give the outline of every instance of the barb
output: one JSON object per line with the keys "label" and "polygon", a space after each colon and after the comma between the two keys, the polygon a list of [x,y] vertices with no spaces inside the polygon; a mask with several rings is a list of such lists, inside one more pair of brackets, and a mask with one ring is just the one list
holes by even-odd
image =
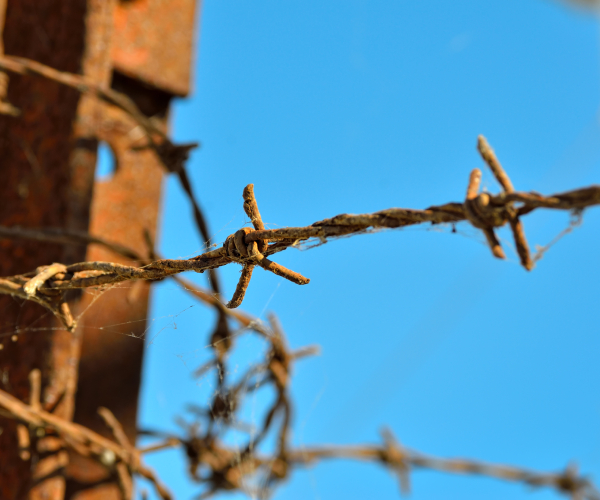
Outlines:
{"label": "barb", "polygon": [[485,193],[479,194],[479,189],[482,175],[480,169],[474,169],[470,175],[466,199],[464,203],[465,213],[470,223],[474,226],[482,230],[491,249],[494,256],[501,259],[505,258],[504,252],[494,232],[494,226],[496,222],[502,223],[502,219],[495,221],[486,219],[486,210],[489,206],[489,196]]}
{"label": "barb", "polygon": [[[229,241],[224,245],[230,255],[235,259],[235,252],[243,257],[248,258],[251,252],[254,254],[265,251],[267,247],[267,243],[263,241],[259,242],[257,248],[249,247],[245,240],[245,235],[251,231],[244,228],[228,238]],[[243,262],[243,267],[241,275],[232,298],[227,305],[227,308],[233,309],[238,307],[242,302],[251,279],[255,263],[247,262]],[[253,184],[249,184],[243,191],[244,204],[243,208],[254,226],[255,230],[263,230],[265,229],[254,195]]]}
{"label": "barb", "polygon": [[[242,303],[254,269],[255,265],[259,265],[260,267],[297,284],[308,284],[309,280],[301,275],[267,259],[262,253],[268,248],[268,244],[265,240],[251,241],[246,241],[246,236],[253,231],[249,228],[242,228],[234,234],[229,236],[223,246],[230,260],[243,264],[242,273],[232,300],[227,304],[227,308],[236,308]],[[244,203],[244,210],[252,222],[256,231],[260,231],[265,229],[254,195],[254,185],[249,183],[243,191]]]}
{"label": "barb", "polygon": [[[507,204],[506,208],[508,216],[508,221],[511,227],[516,247],[521,263],[526,270],[530,270],[534,268],[534,263],[531,258],[528,244],[525,235],[523,226],[518,215],[511,204]],[[514,188],[511,181],[498,160],[494,151],[490,146],[484,136],[480,135],[478,138],[478,149],[482,157],[494,175],[506,194],[514,193]]]}

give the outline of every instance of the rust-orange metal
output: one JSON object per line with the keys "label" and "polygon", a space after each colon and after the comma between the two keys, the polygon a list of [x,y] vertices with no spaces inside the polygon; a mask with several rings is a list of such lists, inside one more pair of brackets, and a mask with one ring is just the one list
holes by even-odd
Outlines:
{"label": "rust-orange metal", "polygon": [[115,35],[112,54],[115,69],[133,78],[140,80],[174,95],[183,96],[188,95],[190,82],[190,64],[192,55],[194,36],[194,20],[197,0],[134,0],[132,1],[121,1],[115,10],[114,17]]}
{"label": "rust-orange metal", "polygon": [[[100,405],[109,408],[121,423],[131,442],[136,442],[137,405],[144,345],[144,336],[150,287],[149,283],[140,281],[104,291],[91,291],[82,298],[79,310],[86,311],[83,317],[83,338],[74,421],[110,437],[110,433],[98,418],[97,410]],[[153,240],[159,211],[163,169],[152,152],[131,150],[136,144],[136,124],[119,109],[105,105],[104,126],[100,128],[99,138],[110,144],[118,164],[116,171],[111,179],[96,183],[92,205],[91,233],[126,245],[142,254],[147,254],[149,249],[144,237],[144,231],[148,232]],[[82,483],[105,479],[108,474],[97,462],[74,456],[68,472],[70,476],[69,491],[76,491]],[[83,490],[72,497],[79,499],[119,499],[120,495],[116,483],[110,483],[90,490]],[[85,259],[91,261],[131,262],[103,248],[91,247]]]}
{"label": "rust-orange metal", "polygon": [[[0,116],[0,154],[2,158],[0,193],[0,224],[28,227],[60,227],[77,230],[90,230],[92,234],[126,244],[144,254],[147,249],[143,235],[144,229],[154,236],[158,216],[163,169],[151,150],[135,151],[131,148],[144,140],[138,127],[119,110],[56,83],[30,76],[11,76],[6,100],[22,111],[21,117]],[[195,6],[195,0],[29,0],[7,0],[4,34],[4,53],[30,58],[64,71],[82,73],[130,95],[145,113],[166,125],[170,98],[188,93]],[[71,303],[80,325],[73,335],[61,329],[46,312],[33,303],[22,304],[7,296],[0,297],[1,324],[0,379],[1,387],[25,402],[29,396],[28,374],[35,367],[42,371],[43,405],[64,418],[71,418],[98,431],[107,433],[97,417],[97,407],[108,406],[123,424],[130,439],[135,441],[135,426],[149,288],[149,283],[139,283],[99,293],[72,294]],[[66,457],[60,447],[44,457],[32,449],[32,461],[19,458],[14,421],[0,418],[0,499],[119,499],[116,487],[112,484],[90,489],[90,482],[106,477],[106,470],[71,456],[67,469],[66,494],[64,476]],[[69,263],[86,260],[123,261],[116,255],[102,249],[33,242],[0,240],[0,272],[4,275],[23,273],[52,262]],[[115,153],[119,167],[112,179],[93,185],[98,141],[107,141]]]}
{"label": "rust-orange metal", "polygon": [[[13,76],[8,87],[8,100],[22,111],[19,117],[0,116],[0,156],[2,160],[0,190],[0,224],[30,227],[52,226],[73,229],[70,225],[75,219],[84,220],[89,198],[72,196],[74,191],[89,192],[91,188],[79,171],[71,171],[70,159],[75,146],[73,127],[80,101],[79,92],[39,78]],[[2,297],[0,301],[2,341],[5,347],[0,353],[0,377],[3,388],[24,401],[29,397],[28,374],[34,367],[42,371],[42,404],[64,418],[70,418],[73,411],[74,379],[76,372],[79,344],[77,336],[55,327],[54,319],[36,305],[19,303],[10,297]],[[6,15],[3,33],[5,53],[30,58],[64,71],[79,72],[86,52],[86,24],[89,15],[87,1],[78,0],[65,3],[59,0],[9,0],[6,4]],[[65,453],[55,448],[45,456],[35,455],[37,463],[19,458],[14,422],[0,418],[0,498],[9,500],[25,498],[59,500],[63,497],[64,485],[60,472],[65,460]],[[66,254],[63,245],[2,241],[0,245],[0,273],[7,275],[29,271],[49,262],[67,262],[69,258],[85,257],[84,249]],[[73,211],[79,212],[83,217],[72,218]]]}

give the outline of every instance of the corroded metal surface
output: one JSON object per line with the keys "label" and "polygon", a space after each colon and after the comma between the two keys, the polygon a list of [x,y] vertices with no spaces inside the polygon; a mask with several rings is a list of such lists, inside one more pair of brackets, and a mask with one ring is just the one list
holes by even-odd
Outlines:
{"label": "corroded metal surface", "polygon": [[[70,170],[69,160],[73,145],[72,127],[80,100],[79,92],[37,78],[13,76],[8,87],[8,100],[22,111],[20,118],[0,116],[0,155],[2,159],[0,191],[0,224],[7,225],[68,227],[71,212],[80,208],[71,196],[79,182]],[[2,342],[5,348],[0,352],[1,386],[20,399],[26,399],[29,394],[28,374],[35,367],[42,371],[42,404],[69,419],[73,408],[73,380],[77,363],[78,341],[76,336],[61,329],[55,329],[54,319],[38,306],[19,302],[9,297],[0,298]],[[4,49],[7,54],[29,57],[64,71],[79,72],[85,51],[85,22],[88,14],[86,0],[76,0],[66,3],[59,0],[8,0],[4,33]],[[0,498],[7,500],[29,498],[61,499],[65,483],[59,475],[45,480],[44,475],[60,468],[64,462],[64,453],[51,453],[36,464],[19,458],[14,423],[0,418]],[[0,270],[4,275],[24,272],[48,262],[64,262],[66,258],[81,258],[86,255],[82,250],[67,256],[62,245],[4,241],[0,242]],[[36,484],[30,496],[27,492],[34,480]],[[79,198],[84,206],[90,201]],[[16,342],[10,340],[16,334]]]}
{"label": "corroded metal surface", "polygon": [[189,94],[190,67],[192,56],[196,0],[134,0],[120,2],[115,12],[114,20],[115,26],[115,36],[112,55],[115,69],[130,77],[135,78],[171,94],[182,96]]}
{"label": "corroded metal surface", "polygon": [[[158,217],[163,169],[152,151],[131,149],[144,143],[143,131],[122,111],[56,83],[29,75],[11,77],[6,100],[22,111],[20,118],[0,116],[0,153],[3,157],[0,214],[0,223],[7,226],[54,227],[93,233],[123,243],[144,254],[147,250],[144,230],[153,238]],[[4,389],[24,401],[29,397],[28,375],[34,367],[42,371],[43,407],[107,435],[96,414],[99,406],[109,407],[124,427],[131,441],[135,441],[137,408],[149,291],[149,283],[141,283],[70,296],[79,327],[73,334],[56,327],[54,319],[35,304],[23,304],[8,297],[0,297],[1,318],[0,383]],[[163,1],[159,0],[76,0],[66,4],[57,0],[8,0],[4,38],[5,54],[27,57],[63,71],[83,74],[113,87],[133,98],[141,111],[166,127],[170,97],[189,92],[189,70],[193,40],[194,0]],[[21,498],[59,500],[65,497],[83,500],[120,498],[113,482],[98,488],[90,488],[90,483],[108,477],[103,467],[71,455],[70,464],[53,436],[35,438],[31,455],[40,462],[32,468],[32,461],[19,458],[15,424],[0,418],[0,498],[10,500]],[[59,244],[0,240],[0,273],[4,276],[28,271],[48,262],[69,263],[86,260],[126,261],[107,250]],[[106,141],[115,153],[119,168],[110,180],[93,184],[98,141]],[[37,449],[55,450],[44,457],[34,447],[47,439],[49,444]],[[66,467],[67,487],[62,477]],[[77,371],[80,353],[79,382]]]}
{"label": "corroded metal surface", "polygon": [[[98,406],[109,407],[122,425],[131,442],[136,440],[137,403],[140,381],[150,283],[141,281],[128,285],[94,291],[84,294],[79,311],[85,311],[78,389],[74,421],[108,437],[110,433],[97,416]],[[125,244],[141,254],[148,254],[148,248],[144,238],[144,230],[154,237],[159,211],[163,169],[152,152],[131,150],[139,136],[135,122],[118,109],[105,105],[103,126],[99,132],[99,139],[107,142],[113,150],[118,166],[112,178],[96,183],[91,211],[91,233]],[[106,479],[108,472],[96,462],[74,455],[69,468],[69,476],[74,479],[68,483],[68,491],[78,500],[119,499],[120,495],[115,482],[76,493],[81,484]],[[90,247],[86,259],[90,260],[132,263],[107,249]]]}

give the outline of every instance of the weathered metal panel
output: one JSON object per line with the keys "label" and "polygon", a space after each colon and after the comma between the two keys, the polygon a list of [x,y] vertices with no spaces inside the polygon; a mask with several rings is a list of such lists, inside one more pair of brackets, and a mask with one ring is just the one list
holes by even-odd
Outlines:
{"label": "weathered metal panel", "polygon": [[[19,118],[0,116],[0,153],[2,157],[0,192],[0,224],[30,227],[60,227],[85,231],[124,244],[143,253],[147,246],[142,233],[147,230],[153,238],[158,217],[163,169],[152,152],[131,149],[142,138],[138,127],[123,112],[56,83],[30,76],[12,76],[8,89],[8,101],[23,111]],[[110,408],[123,425],[131,441],[135,441],[137,408],[149,291],[149,283],[138,283],[103,291],[90,291],[71,299],[80,324],[74,335],[56,327],[55,320],[35,304],[17,302],[8,296],[0,297],[0,335],[0,383],[5,390],[25,401],[29,397],[28,375],[34,367],[42,370],[43,403],[61,417],[77,421],[101,433],[108,434],[96,415],[99,405]],[[194,0],[121,0],[115,9],[116,0],[8,0],[4,45],[7,54],[27,57],[63,71],[82,73],[107,84],[112,73],[114,87],[133,98],[143,112],[166,125],[170,98],[188,93],[191,53],[193,42]],[[51,479],[42,481],[27,495],[37,472],[30,462],[19,459],[14,421],[0,420],[0,498],[9,500],[27,498],[63,499],[65,488],[61,472],[65,466],[64,453],[51,455],[38,464],[37,470],[59,468]],[[105,250],[55,244],[4,240],[0,242],[0,276],[21,273],[52,262],[68,263],[85,260],[125,261]],[[89,482],[106,477],[106,469],[73,455],[68,466],[67,497],[82,500],[120,498],[114,483],[89,490]],[[94,184],[97,144],[101,139],[112,145],[119,167],[112,180]],[[76,398],[77,366],[81,348],[81,359]],[[7,341],[17,332],[16,342]]]}
{"label": "weathered metal panel", "polygon": [[114,20],[115,26],[115,35],[112,56],[115,69],[128,76],[133,77],[174,95],[185,96],[190,92],[190,73],[194,36],[194,25],[196,0],[121,0],[115,12]]}

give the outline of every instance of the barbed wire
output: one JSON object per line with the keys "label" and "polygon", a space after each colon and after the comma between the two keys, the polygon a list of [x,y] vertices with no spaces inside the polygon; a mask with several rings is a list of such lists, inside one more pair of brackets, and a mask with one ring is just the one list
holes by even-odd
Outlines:
{"label": "barbed wire", "polygon": [[[560,472],[537,472],[513,466],[493,464],[471,459],[448,459],[431,456],[403,447],[386,428],[382,431],[383,445],[311,446],[293,447],[290,443],[292,404],[289,394],[292,367],[296,360],[319,353],[318,346],[309,346],[290,352],[283,330],[275,315],[270,313],[268,326],[248,315],[248,328],[256,332],[271,345],[262,362],[249,367],[232,383],[226,383],[226,372],[218,356],[201,366],[195,373],[197,377],[205,375],[208,370],[215,369],[216,377],[223,381],[206,408],[189,407],[194,419],[190,424],[180,420],[186,434],[181,436],[150,430],[141,430],[142,435],[165,438],[162,442],[148,447],[153,450],[179,446],[185,450],[190,476],[198,482],[205,485],[205,491],[196,498],[208,498],[222,491],[242,490],[254,498],[268,498],[275,486],[288,478],[295,467],[312,465],[323,460],[336,459],[350,459],[377,463],[387,468],[399,477],[401,494],[410,494],[410,475],[413,470],[425,469],[448,473],[481,475],[540,488],[551,488],[575,500],[600,500],[600,494],[588,479],[578,474],[577,468],[573,463]],[[274,402],[264,410],[263,424],[242,446],[232,447],[225,444],[220,437],[241,422],[239,415],[245,397],[268,386],[275,394]],[[275,434],[275,450],[270,454],[261,453],[258,448],[270,431]],[[281,417],[279,427],[274,427],[277,415]],[[251,483],[260,485],[249,490]]]}
{"label": "barbed wire", "polygon": [[84,76],[58,70],[33,60],[21,57],[0,55],[0,69],[21,75],[35,75],[69,87],[82,93],[90,94],[119,108],[131,117],[146,133],[148,144],[137,149],[144,149],[148,148],[155,151],[168,171],[177,172],[182,168],[191,150],[197,147],[199,143],[193,143],[176,145],[170,140],[165,131],[139,109],[133,100],[126,95],[111,88],[100,84],[89,78]]}
{"label": "barbed wire", "polygon": [[[288,391],[292,363],[300,358],[317,353],[319,349],[314,346],[289,352],[282,329],[273,315],[268,325],[246,313],[226,308],[217,295],[178,277],[169,275],[191,294],[234,319],[243,327],[258,334],[271,345],[263,362],[249,368],[234,385],[226,383],[226,367],[217,342],[210,345],[215,349],[215,358],[196,370],[196,376],[204,376],[209,369],[216,369],[219,386],[207,409],[193,407],[194,416],[202,419],[186,426],[187,433],[183,436],[167,436],[165,440],[140,450],[131,450],[119,442],[106,445],[106,438],[91,436],[69,422],[56,423],[57,417],[48,418],[34,406],[30,408],[0,390],[0,406],[9,412],[8,416],[34,426],[43,424],[56,432],[79,453],[94,456],[114,474],[125,499],[129,498],[131,475],[138,473],[157,481],[155,477],[131,463],[132,457],[169,447],[180,446],[185,450],[191,477],[207,486],[201,498],[207,498],[220,491],[238,490],[247,491],[248,477],[261,476],[260,487],[250,493],[264,499],[276,484],[284,480],[294,466],[305,466],[324,459],[347,458],[377,462],[398,474],[403,492],[410,491],[410,470],[422,468],[461,474],[479,474],[538,487],[549,487],[579,500],[598,500],[600,496],[588,480],[579,476],[573,465],[557,473],[541,473],[510,466],[489,464],[473,460],[436,458],[403,448],[394,440],[389,431],[384,432],[384,445],[304,447],[300,449],[292,448],[288,442],[292,405]],[[218,437],[239,420],[236,414],[241,407],[243,398],[254,391],[270,385],[276,392],[275,403],[265,410],[263,425],[254,437],[240,450],[226,446]],[[101,245],[115,252],[141,262],[147,261],[152,252],[146,257],[130,249],[93,236],[57,230],[24,230],[20,228],[0,228],[2,237],[26,238],[75,244],[86,242]],[[544,198],[536,194],[535,202],[565,209],[565,200],[569,200],[569,209],[590,206],[597,195],[587,189]],[[43,290],[42,284],[73,270],[67,266],[55,265],[47,267],[21,285],[24,293]],[[271,430],[278,415],[283,419],[277,432],[279,446],[273,455],[267,456],[255,452]],[[357,220],[374,223],[387,223],[380,215],[389,211],[357,216],[343,215],[328,220],[352,220],[354,227]],[[245,200],[251,220],[259,218],[252,206],[252,188],[246,187]],[[312,237],[313,225],[306,228],[285,228],[273,231],[282,232],[292,230],[297,235]],[[80,448],[81,435],[86,435],[88,450]],[[103,411],[105,420],[111,421],[111,428],[118,429],[118,425]],[[162,432],[144,431],[146,435],[165,436]],[[20,429],[21,440],[25,443],[23,436],[31,434]],[[164,489],[160,494],[162,498],[170,498]],[[224,248],[231,245],[231,235],[226,241]],[[32,383],[32,394],[40,393]],[[256,229],[243,235],[249,235],[262,230]],[[121,445],[119,453],[113,447]],[[198,429],[207,429],[202,435]]]}
{"label": "barbed wire", "polygon": [[[48,289],[60,290],[108,285],[134,279],[156,280],[182,271],[193,270],[197,272],[209,271],[211,287],[216,295],[220,294],[219,280],[214,270],[233,261],[243,265],[243,271],[234,295],[227,307],[235,308],[241,304],[256,264],[297,284],[308,284],[308,279],[265,258],[311,238],[317,238],[324,242],[329,238],[366,232],[369,228],[397,228],[426,223],[438,224],[466,221],[482,231],[494,257],[506,258],[494,229],[509,223],[522,266],[529,271],[534,267],[520,217],[538,208],[544,208],[580,211],[587,207],[600,203],[600,186],[595,186],[544,197],[536,192],[516,192],[511,181],[486,139],[479,135],[477,147],[483,159],[502,188],[502,192],[495,196],[485,192],[480,193],[481,171],[475,168],[470,174],[465,201],[429,207],[424,210],[390,209],[370,214],[353,215],[343,214],[303,227],[292,227],[269,230],[264,227],[251,185],[244,190],[244,208],[255,228],[243,228],[229,237],[222,248],[185,260],[160,259],[141,268],[98,262],[79,263],[68,267],[67,275],[59,273],[39,288],[42,293],[47,293]],[[157,155],[168,172],[176,173],[192,205],[196,225],[207,245],[210,238],[205,218],[193,193],[184,163],[197,143],[175,145],[163,130],[141,112],[134,102],[126,95],[97,83],[87,77],[57,70],[33,60],[11,56],[0,56],[0,69],[23,75],[37,75],[99,98],[121,109],[140,125],[146,133],[148,144],[135,149],[151,148]],[[59,317],[56,306],[29,294],[23,295],[16,285],[22,285],[22,279],[18,277],[0,278],[0,292],[29,297],[48,308]],[[13,228],[2,228],[5,235],[40,238],[40,233],[34,236],[31,229]],[[223,313],[219,313],[218,332],[225,325]],[[54,232],[54,242],[60,240],[59,230],[41,230],[48,233]],[[81,234],[62,232],[63,236],[81,238]],[[229,331],[220,331],[221,336],[229,336]]]}
{"label": "barbed wire", "polygon": [[[244,266],[234,294],[226,306],[233,309],[241,304],[249,284],[255,265],[300,285],[309,284],[309,279],[272,261],[268,257],[312,238],[318,238],[322,243],[332,238],[363,233],[370,229],[386,228],[391,229],[426,223],[436,224],[466,221],[483,232],[493,255],[498,258],[506,258],[494,229],[509,223],[522,266],[531,271],[533,265],[521,218],[539,208],[580,211],[587,207],[600,204],[600,186],[593,186],[548,196],[533,192],[516,192],[495,154],[484,138],[480,135],[478,143],[479,152],[504,190],[496,196],[480,191],[481,171],[475,168],[470,175],[466,198],[462,203],[454,202],[419,210],[392,208],[369,214],[352,215],[344,214],[316,222],[309,226],[265,229],[256,201],[252,183],[244,189],[244,208],[255,228],[244,227],[228,237],[222,246],[189,259],[159,259],[140,267],[107,262],[86,262],[63,266],[57,264],[38,268],[35,272],[0,278],[0,293],[9,294],[37,302],[53,312],[69,330],[76,326],[67,312],[68,308],[60,292],[76,288],[101,287],[137,279],[158,280],[186,271],[205,272],[234,262]],[[21,228],[1,228],[0,234],[40,239],[45,232],[50,240],[69,236],[68,232],[60,233],[55,230],[25,230]],[[117,251],[124,250],[106,241],[103,245]],[[71,236],[81,241],[81,234]],[[99,240],[90,237],[90,243]]]}
{"label": "barbed wire", "polygon": [[[422,468],[459,474],[477,474],[537,487],[551,488],[576,500],[600,500],[600,495],[588,479],[579,475],[574,465],[556,473],[542,473],[511,466],[490,464],[474,460],[437,458],[402,447],[388,430],[382,432],[383,444],[358,446],[316,446],[296,448],[289,443],[293,404],[289,389],[293,363],[318,352],[316,345],[290,351],[284,332],[273,314],[267,323],[235,308],[242,303],[256,265],[298,284],[309,284],[309,279],[270,260],[270,256],[313,238],[323,243],[333,238],[364,233],[377,229],[392,229],[427,223],[434,224],[466,222],[482,231],[494,257],[506,258],[494,229],[509,224],[522,267],[531,271],[533,265],[521,218],[539,208],[574,211],[579,217],[584,208],[600,204],[600,185],[548,196],[533,192],[517,192],[485,138],[479,136],[478,151],[503,190],[496,195],[480,191],[481,171],[476,169],[471,172],[464,201],[437,205],[421,210],[393,208],[369,214],[343,214],[302,227],[289,227],[269,230],[264,227],[251,183],[243,190],[244,208],[254,227],[245,227],[228,236],[221,247],[190,259],[181,260],[158,258],[149,239],[147,256],[123,246],[85,233],[55,228],[0,227],[0,238],[29,239],[65,244],[97,244],[138,264],[128,265],[111,262],[53,263],[24,274],[0,278],[0,292],[38,303],[55,314],[64,327],[72,332],[77,327],[64,296],[67,289],[96,287],[107,288],[125,281],[174,279],[183,289],[217,311],[218,319],[210,341],[214,357],[194,372],[197,377],[215,371],[217,389],[206,406],[190,406],[191,422],[182,421],[184,435],[170,435],[155,429],[142,431],[143,435],[160,437],[159,441],[138,450],[128,441],[119,422],[106,407],[98,411],[113,434],[113,441],[79,425],[57,417],[40,404],[40,372],[31,371],[29,403],[22,402],[0,389],[0,413],[21,422],[17,429],[21,459],[28,460],[32,453],[42,453],[40,436],[55,435],[57,451],[64,445],[83,456],[91,457],[107,468],[109,479],[116,480],[124,500],[132,499],[134,474],[150,480],[162,500],[173,498],[156,475],[141,462],[144,454],[175,446],[185,450],[190,476],[205,487],[199,498],[207,498],[219,492],[239,490],[264,499],[296,467],[338,457],[379,463],[398,475],[402,492],[409,493],[411,471]],[[34,74],[95,96],[123,110],[145,131],[148,143],[134,149],[152,149],[168,171],[177,174],[192,205],[196,225],[206,244],[210,239],[206,221],[193,192],[184,165],[195,144],[174,145],[163,130],[141,112],[129,97],[79,75],[62,72],[28,59],[0,55],[0,69],[20,74]],[[227,320],[234,319],[243,330],[257,334],[269,346],[261,361],[245,370],[234,383],[229,380],[226,354],[232,347],[232,335]],[[223,434],[240,423],[239,411],[246,396],[269,387],[276,394],[273,402],[265,407],[261,425],[239,449],[224,444]],[[242,264],[242,273],[231,301],[224,303],[215,270],[230,263]],[[211,272],[211,290],[205,290],[175,275],[185,271]],[[272,433],[275,444],[271,454],[259,450]],[[66,466],[66,455],[56,463]]]}
{"label": "barbed wire", "polygon": [[[449,473],[481,475],[540,488],[551,488],[576,500],[600,500],[600,494],[588,479],[579,475],[574,465],[567,466],[564,471],[543,473],[512,466],[493,464],[467,459],[445,459],[423,454],[401,446],[389,430],[382,430],[383,445],[291,447],[289,440],[292,406],[288,391],[292,364],[298,359],[317,353],[314,347],[290,351],[276,318],[271,314],[268,339],[271,347],[263,362],[248,368],[235,384],[222,384],[207,408],[194,407],[190,409],[197,419],[193,423],[185,424],[186,432],[183,437],[150,430],[141,431],[142,435],[160,437],[159,441],[138,450],[130,444],[120,424],[108,409],[100,408],[99,413],[113,434],[114,440],[108,439],[82,426],[57,417],[41,408],[40,370],[33,370],[30,375],[30,403],[24,403],[0,389],[0,414],[19,421],[18,434],[21,459],[28,460],[32,452],[39,451],[40,438],[51,436],[77,453],[97,460],[116,481],[124,500],[133,499],[133,476],[138,475],[150,481],[161,499],[169,500],[173,497],[154,472],[143,464],[142,455],[168,448],[181,447],[185,452],[191,477],[206,487],[198,498],[208,498],[221,491],[240,490],[259,498],[267,498],[275,486],[287,478],[294,468],[329,459],[351,459],[379,463],[398,476],[402,494],[411,493],[410,476],[413,470],[426,469]],[[261,429],[240,448],[228,447],[220,437],[238,422],[237,413],[244,397],[265,386],[271,386],[278,396],[266,412]],[[259,452],[258,448],[271,429],[277,434],[276,450],[270,454]],[[206,370],[217,366],[220,361],[216,357],[197,372],[204,376]],[[278,414],[282,417],[279,428],[275,430],[274,423]],[[251,477],[258,486],[250,490]],[[57,466],[66,467],[66,456]],[[56,474],[59,470],[51,470],[47,474]]]}
{"label": "barbed wire", "polygon": [[[40,371],[36,369],[30,373],[30,403],[26,404],[0,389],[0,405],[2,416],[12,418],[26,425],[19,425],[17,433],[21,459],[28,460],[32,452],[40,453],[59,450],[63,444],[83,456],[92,458],[104,466],[117,481],[124,500],[131,500],[133,496],[132,475],[136,474],[150,481],[154,486],[159,496],[164,500],[171,500],[171,495],[153,471],[144,465],[141,459],[141,453],[130,444],[120,424],[109,409],[100,408],[98,412],[112,432],[116,442],[102,436],[85,427],[56,416],[44,410],[40,402],[41,386],[41,378]],[[57,450],[40,450],[38,444],[48,447],[48,440],[38,442],[41,438],[55,434],[54,444]],[[63,451],[64,458],[57,461],[58,469],[66,467],[67,458]],[[58,474],[61,470],[48,470],[46,475]]]}

